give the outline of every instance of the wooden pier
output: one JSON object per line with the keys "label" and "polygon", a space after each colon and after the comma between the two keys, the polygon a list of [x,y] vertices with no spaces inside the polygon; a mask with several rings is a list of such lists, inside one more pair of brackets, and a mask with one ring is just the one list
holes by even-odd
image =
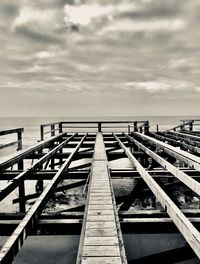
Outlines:
{"label": "wooden pier", "polygon": [[[181,125],[164,131],[151,131],[149,121],[134,121],[92,122],[61,122],[41,125],[41,138],[39,142],[25,150],[20,150],[22,145],[21,136],[23,129],[10,131],[20,134],[17,141],[19,151],[14,153],[9,157],[0,158],[0,200],[1,204],[0,223],[0,235],[8,237],[0,251],[0,263],[5,264],[12,263],[28,236],[34,235],[79,234],[80,238],[76,264],[105,263],[121,264],[132,263],[174,263],[195,258],[200,259],[200,165],[200,139],[199,120],[183,120]],[[179,247],[137,258],[130,259],[126,252],[126,245],[123,235],[131,234],[181,233],[183,237],[183,244]],[[64,211],[53,211],[47,212],[46,207],[49,201],[55,201],[58,194],[62,193],[67,197],[68,191],[80,188],[78,204],[67,204]],[[5,199],[11,195],[14,205],[19,204],[18,212],[2,212]],[[181,196],[196,202],[196,207],[184,207],[176,195],[182,191]],[[144,201],[147,197],[151,202],[151,208],[137,208],[134,203],[139,200]],[[130,163],[129,167],[112,167],[111,162],[123,159]],[[34,181],[36,182],[35,188],[27,193],[26,186]],[[12,196],[15,189],[18,189],[18,196]],[[126,187],[125,183],[128,179],[131,186]],[[116,190],[123,188],[123,195]],[[116,189],[116,181],[121,183]],[[4,130],[0,135],[6,134]]]}
{"label": "wooden pier", "polygon": [[125,253],[122,237],[113,194],[112,184],[110,180],[107,164],[107,158],[102,133],[99,132],[96,138],[91,176],[87,201],[87,205],[85,211],[81,236],[81,240],[77,262],[77,264],[81,263],[86,264],[94,263],[99,264],[111,264],[109,263],[118,264],[127,263]]}

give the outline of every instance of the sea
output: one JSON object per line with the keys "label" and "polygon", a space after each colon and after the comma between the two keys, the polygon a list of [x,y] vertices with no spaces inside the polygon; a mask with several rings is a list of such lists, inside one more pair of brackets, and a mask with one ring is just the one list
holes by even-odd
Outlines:
{"label": "sea", "polygon": [[[168,129],[180,124],[181,124],[180,120],[187,119],[200,119],[200,115],[198,116],[108,116],[77,117],[68,116],[64,117],[3,117],[0,118],[0,131],[15,128],[24,128],[23,139],[23,149],[25,149],[31,145],[37,143],[40,139],[40,125],[53,122],[64,121],[68,122],[73,121],[125,121],[149,120],[150,124],[150,130],[156,130],[157,124],[160,131]],[[23,247],[20,251],[13,263],[16,264],[42,264],[47,262],[51,264],[59,263],[72,264],[76,264],[76,256],[79,243],[79,236],[75,235],[67,235],[65,236],[34,236],[28,237]],[[123,235],[125,246],[127,256],[129,260],[135,259],[146,256],[151,255],[178,247],[184,245],[184,238],[179,234],[130,234],[132,233]],[[8,148],[0,150],[0,158],[8,155],[12,153],[16,150],[16,145]],[[16,135],[12,135],[10,136],[4,136],[0,137],[0,144],[3,144],[13,140]],[[200,262],[196,258],[190,260],[179,262],[179,264],[195,264]],[[7,239],[7,237],[0,237],[0,247]]]}

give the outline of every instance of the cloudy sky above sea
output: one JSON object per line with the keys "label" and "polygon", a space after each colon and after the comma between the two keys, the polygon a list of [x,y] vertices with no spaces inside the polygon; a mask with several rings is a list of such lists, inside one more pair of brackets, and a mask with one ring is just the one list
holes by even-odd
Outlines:
{"label": "cloudy sky above sea", "polygon": [[0,116],[77,116],[160,115],[199,115],[200,85],[200,0],[194,0],[83,0],[0,0]]}

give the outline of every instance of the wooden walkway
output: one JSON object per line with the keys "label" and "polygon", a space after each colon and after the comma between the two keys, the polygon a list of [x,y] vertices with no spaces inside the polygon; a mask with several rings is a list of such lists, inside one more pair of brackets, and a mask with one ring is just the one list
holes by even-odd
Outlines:
{"label": "wooden walkway", "polygon": [[93,165],[90,184],[88,194],[86,207],[79,248],[77,263],[88,264],[96,263],[97,264],[116,264],[127,263],[123,243],[118,217],[116,213],[116,207],[113,194],[113,191],[107,167],[107,158],[103,138],[102,133],[98,133],[97,135],[94,152],[93,161]]}

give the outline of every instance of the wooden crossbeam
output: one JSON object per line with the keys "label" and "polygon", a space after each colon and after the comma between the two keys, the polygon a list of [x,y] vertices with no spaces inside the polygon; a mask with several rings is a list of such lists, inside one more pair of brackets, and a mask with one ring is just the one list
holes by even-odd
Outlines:
{"label": "wooden crossbeam", "polygon": [[[62,185],[54,189],[54,193],[63,191],[79,187],[85,184],[86,182],[86,180],[81,180],[83,181],[80,181],[68,184]],[[40,196],[41,193],[39,192],[31,194],[30,194],[23,197],[18,197],[20,198],[13,199],[13,204],[18,203],[22,201],[27,201],[31,199],[34,199]]]}

